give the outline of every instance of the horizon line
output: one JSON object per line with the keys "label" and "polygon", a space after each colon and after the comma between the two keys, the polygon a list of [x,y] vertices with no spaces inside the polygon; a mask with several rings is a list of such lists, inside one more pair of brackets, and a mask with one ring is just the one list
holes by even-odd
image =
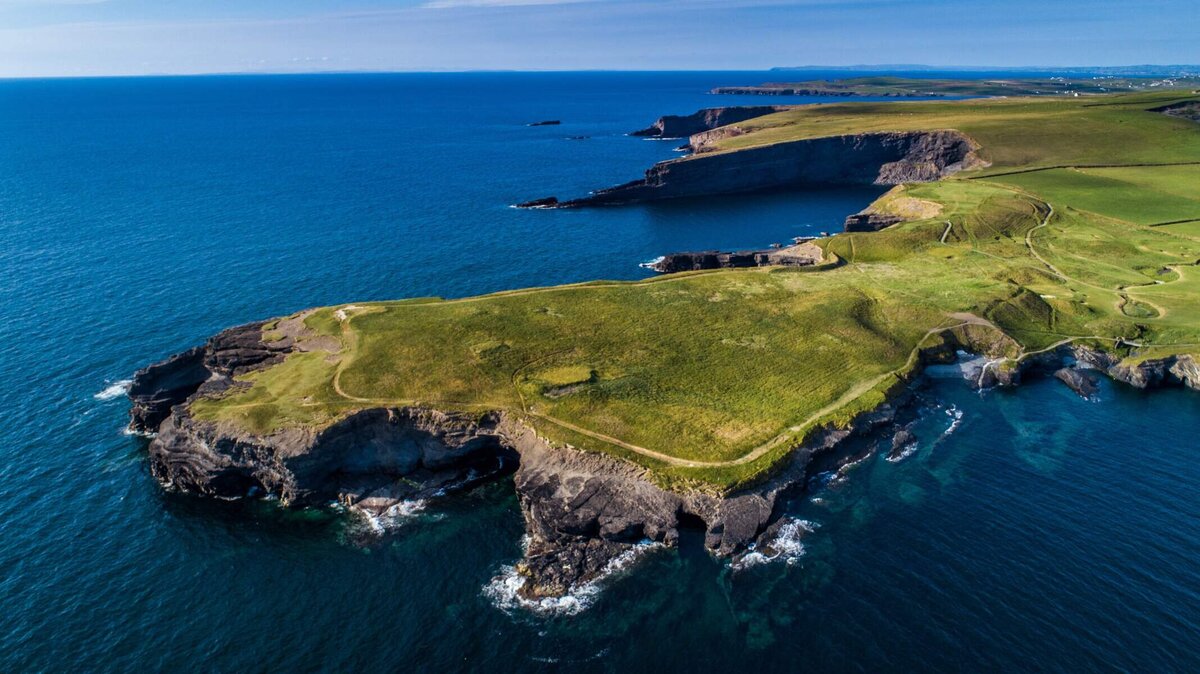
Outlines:
{"label": "horizon line", "polygon": [[[605,68],[526,69],[522,68],[500,69],[491,68],[431,70],[425,69],[343,69],[296,71],[276,70],[213,71],[189,73],[125,73],[78,75],[12,75],[0,76],[0,81],[25,80],[150,78],[252,76],[366,75],[411,74],[497,74],[605,73],[697,73],[778,72],[816,70],[859,72],[893,72],[950,71],[969,72],[1074,71],[1099,71],[1145,68],[1162,68],[1195,69],[1196,73],[1188,73],[1182,76],[1200,76],[1200,64],[1172,63],[1143,63],[1120,65],[1040,65],[1018,66],[977,65],[891,64],[862,64],[775,66],[759,69],[729,68],[689,68],[667,69]],[[1141,75],[1148,78],[1166,76],[1162,75]]]}

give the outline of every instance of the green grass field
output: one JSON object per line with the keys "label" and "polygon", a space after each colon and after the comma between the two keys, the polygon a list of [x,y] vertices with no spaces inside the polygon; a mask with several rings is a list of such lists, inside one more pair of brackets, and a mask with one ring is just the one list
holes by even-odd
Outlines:
{"label": "green grass field", "polygon": [[982,97],[987,96],[1015,96],[1119,93],[1144,90],[1150,87],[1171,87],[1186,88],[1197,84],[1195,79],[1179,79],[1155,80],[1140,78],[1039,78],[1017,77],[992,79],[912,78],[889,76],[864,76],[827,80],[813,80],[766,83],[756,87],[742,87],[718,88],[716,93],[724,93],[723,88],[741,92],[747,89],[774,90],[798,89],[808,91],[823,92],[828,95],[891,96],[925,96],[934,95]]}
{"label": "green grass field", "polygon": [[804,137],[882,129],[956,128],[975,137],[993,166],[936,183],[906,186],[884,195],[874,207],[919,218],[875,233],[841,234],[819,241],[831,263],[816,269],[768,268],[687,273],[632,283],[607,282],[514,291],[458,300],[425,299],[320,308],[304,320],[315,336],[335,336],[341,348],[294,354],[282,363],[244,377],[251,385],[224,397],[193,402],[192,413],[264,434],[289,426],[321,427],[358,408],[411,404],[463,410],[504,410],[523,417],[551,440],[636,461],[667,485],[727,491],[763,475],[814,428],[847,423],[855,413],[872,408],[913,369],[918,348],[935,344],[947,329],[967,330],[1011,359],[1072,340],[1133,349],[1129,356],[1200,351],[1200,223],[1161,224],[1200,218],[1200,125],[1148,111],[1179,96],[1138,94],[1123,97],[817,106],[763,117],[748,124],[758,130],[729,140],[726,150]]}

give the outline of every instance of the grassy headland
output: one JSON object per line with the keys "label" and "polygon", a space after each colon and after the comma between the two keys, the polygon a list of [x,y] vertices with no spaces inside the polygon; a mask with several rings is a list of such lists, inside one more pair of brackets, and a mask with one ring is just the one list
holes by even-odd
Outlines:
{"label": "grassy headland", "polygon": [[891,76],[866,76],[826,80],[810,80],[790,82],[770,82],[754,86],[718,87],[712,91],[717,94],[738,94],[830,96],[913,97],[938,96],[973,97],[1063,95],[1125,93],[1157,89],[1183,89],[1200,87],[1200,80],[1194,77],[1170,78],[1098,77],[1053,77],[1035,78],[1021,77],[986,79],[914,78]]}
{"label": "grassy headland", "polygon": [[1151,111],[1182,97],[1165,93],[1088,98],[845,104],[803,107],[738,124],[749,133],[720,141],[719,152],[805,138],[883,130],[956,129],[975,138],[990,166],[935,183],[897,187],[873,206],[912,219],[879,232],[840,234],[820,241],[830,264],[810,269],[761,268],[688,273],[635,282],[602,282],[514,291],[456,300],[426,299],[328,307],[305,314],[311,332],[341,346],[291,355],[281,364],[247,376],[250,387],[192,404],[193,414],[265,434],[287,426],[322,427],[352,410],[375,406],[415,404],[466,410],[504,410],[521,416],[552,440],[637,461],[664,483],[727,490],[763,474],[815,427],[847,423],[855,413],[878,405],[915,365],[917,349],[938,343],[948,329],[971,330],[1011,358],[1075,341],[1132,350],[1130,358],[1200,350],[1200,124]]}

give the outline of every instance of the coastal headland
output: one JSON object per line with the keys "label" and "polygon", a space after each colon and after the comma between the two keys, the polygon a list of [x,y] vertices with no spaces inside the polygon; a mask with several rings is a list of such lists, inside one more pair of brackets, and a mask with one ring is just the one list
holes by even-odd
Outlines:
{"label": "coastal headland", "polygon": [[[686,271],[637,282],[596,282],[454,299],[426,298],[329,306],[226,330],[200,346],[139,371],[130,390],[132,430],[153,434],[148,457],[154,476],[168,489],[221,498],[277,497],[284,506],[339,504],[375,516],[414,498],[435,498],[512,472],[529,533],[521,593],[529,599],[560,595],[598,576],[645,540],[674,545],[684,527],[701,527],[712,553],[730,557],[769,547],[780,523],[775,507],[782,493],[803,488],[812,457],[838,450],[849,437],[873,431],[885,445],[902,430],[903,405],[925,364],[951,362],[963,351],[987,358],[974,381],[979,387],[1016,385],[1023,377],[1084,367],[1139,388],[1200,383],[1200,126],[1194,120],[1199,99],[1189,92],[1165,91],[1104,96],[826,104],[782,109],[698,131],[689,138],[692,155],[653,166],[641,180],[546,206],[610,206],[632,202],[836,184],[884,184],[893,188],[848,221],[847,231],[807,243],[813,263]],[[1087,381],[1069,372],[1057,375],[1086,395]]]}

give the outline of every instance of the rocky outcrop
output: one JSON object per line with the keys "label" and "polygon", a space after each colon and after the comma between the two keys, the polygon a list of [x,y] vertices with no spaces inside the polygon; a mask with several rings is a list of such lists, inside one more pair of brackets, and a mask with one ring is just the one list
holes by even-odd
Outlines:
{"label": "rocky outcrop", "polygon": [[1172,116],[1197,122],[1200,122],[1200,100],[1193,100],[1176,103],[1152,109],[1153,112],[1158,112]]}
{"label": "rocky outcrop", "polygon": [[370,408],[353,412],[322,429],[286,428],[266,433],[251,433],[234,424],[198,419],[189,412],[188,401],[212,393],[211,384],[275,358],[280,350],[261,340],[261,323],[225,332],[202,346],[139,372],[143,388],[161,393],[153,400],[175,400],[191,389],[183,402],[174,402],[158,427],[145,427],[163,407],[149,403],[135,413],[138,425],[157,433],[148,450],[151,474],[168,490],[222,499],[274,496],[285,506],[313,506],[336,502],[376,519],[413,501],[444,495],[512,471],[530,540],[518,571],[527,579],[520,592],[529,598],[561,595],[603,573],[612,561],[646,539],[674,546],[682,526],[703,526],[706,546],[717,556],[737,555],[771,532],[777,498],[787,490],[805,485],[804,475],[812,456],[828,451],[849,436],[891,421],[896,409],[890,404],[858,417],[849,427],[821,429],[793,451],[773,480],[729,495],[672,492],[654,483],[644,469],[621,459],[549,443],[520,419],[503,413],[454,413],[415,407]]}
{"label": "rocky outcrop", "polygon": [[[511,472],[529,535],[525,555],[517,568],[526,580],[519,593],[530,599],[562,595],[604,573],[610,564],[646,540],[674,546],[683,527],[703,527],[705,546],[716,556],[733,557],[770,544],[780,528],[779,497],[808,483],[814,459],[839,447],[851,436],[893,423],[911,391],[899,382],[887,396],[888,402],[855,417],[847,426],[820,428],[794,449],[767,480],[725,495],[664,489],[640,466],[608,455],[586,452],[547,441],[520,417],[501,412],[449,412],[420,407],[378,407],[356,410],[323,429],[287,428],[256,434],[229,423],[198,419],[190,414],[188,401],[232,386],[232,376],[278,360],[290,349],[307,348],[283,328],[272,330],[273,340],[263,340],[263,324],[252,324],[221,333],[207,344],[140,371],[130,394],[138,402],[131,413],[139,429],[158,432],[148,449],[151,473],[168,490],[224,499],[273,496],[286,506],[324,505],[335,501],[370,518],[380,518],[410,502],[441,496]],[[1131,362],[1092,349],[1063,347],[1036,357],[995,366],[989,380],[980,375],[978,385],[1016,384],[1024,370],[1057,368],[1070,359],[1141,387],[1178,383],[1200,389],[1200,364],[1190,355]],[[1012,340],[983,325],[971,324],[950,331],[942,344],[922,352],[922,362],[943,362],[961,347],[1001,357],[1015,348]],[[898,457],[913,439],[910,432],[897,432],[891,452]],[[169,412],[157,427],[149,426],[169,406]]]}
{"label": "rocky outcrop", "polygon": [[666,255],[644,266],[657,272],[666,273],[724,268],[739,268],[769,266],[810,266],[820,263],[823,258],[823,251],[816,245],[809,243],[802,243],[787,247],[762,250],[733,252],[708,251],[675,253]]}
{"label": "rocky outcrop", "polygon": [[164,361],[147,366],[134,374],[128,393],[131,404],[129,429],[135,432],[146,433],[154,432],[169,415],[172,408],[183,402],[197,390],[212,374],[204,363],[205,348],[196,347],[170,357]]}
{"label": "rocky outcrop", "polygon": [[1065,384],[1069,388],[1083,398],[1090,398],[1099,390],[1095,376],[1085,370],[1073,368],[1061,368],[1054,372],[1054,377]]}
{"label": "rocky outcrop", "polygon": [[1073,350],[1073,355],[1081,365],[1103,372],[1113,379],[1141,389],[1170,385],[1181,385],[1200,391],[1200,363],[1192,355],[1173,355],[1157,358],[1122,359],[1112,354],[1084,347],[1078,347]]}
{"label": "rocky outcrop", "polygon": [[904,221],[903,217],[896,215],[867,211],[847,216],[844,223],[844,232],[874,232]]}
{"label": "rocky outcrop", "polygon": [[786,142],[723,153],[707,153],[659,163],[647,171],[644,179],[595,192],[591,196],[555,203],[558,208],[611,205],[658,200],[825,185],[893,185],[905,183],[934,181],[961,170],[983,164],[976,152],[978,145],[957,130],[938,131],[874,133],[828,137]]}
{"label": "rocky outcrop", "polygon": [[231,386],[233,377],[280,361],[294,348],[294,339],[287,337],[269,342],[262,339],[263,322],[256,322],[228,329],[211,338],[204,346],[194,348],[142,369],[134,374],[128,394],[132,402],[130,430],[141,433],[154,433],[168,417],[173,407],[182,403],[204,385],[211,391]]}
{"label": "rocky outcrop", "polygon": [[527,201],[515,205],[516,208],[527,209],[551,209],[559,207],[560,201],[554,196]]}
{"label": "rocky outcrop", "polygon": [[504,459],[498,435],[499,415],[453,414],[418,408],[373,408],[356,412],[320,431],[290,428],[263,435],[248,433],[232,425],[194,419],[184,406],[177,406],[161,427],[149,450],[150,471],[165,486],[176,491],[225,498],[272,494],[288,505],[322,505],[336,499],[351,504],[370,497],[383,498],[396,480],[413,476],[439,481],[467,465]]}
{"label": "rocky outcrop", "polygon": [[704,109],[689,115],[668,115],[661,117],[650,127],[633,132],[629,135],[656,138],[686,138],[699,133],[788,109],[786,106],[741,106]]}
{"label": "rocky outcrop", "polygon": [[506,437],[520,457],[520,466],[514,478],[530,538],[525,557],[517,568],[529,581],[521,590],[528,597],[558,596],[601,573],[612,560],[645,540],[674,545],[681,529],[693,522],[705,528],[705,546],[717,556],[728,557],[744,551],[770,534],[770,526],[778,520],[777,500],[789,490],[803,487],[812,457],[832,449],[849,436],[866,432],[894,420],[897,405],[885,404],[876,410],[858,416],[847,428],[824,428],[794,450],[774,478],[758,486],[723,496],[692,492],[682,494],[663,489],[650,481],[642,468],[612,457],[549,444],[527,428],[517,427]]}

